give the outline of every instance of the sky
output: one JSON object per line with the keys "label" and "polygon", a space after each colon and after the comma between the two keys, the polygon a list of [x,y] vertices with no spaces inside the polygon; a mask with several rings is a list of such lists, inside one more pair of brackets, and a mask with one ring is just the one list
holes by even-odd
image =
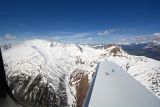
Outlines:
{"label": "sky", "polygon": [[0,40],[18,40],[30,38],[41,38],[50,39],[58,41],[88,43],[99,43],[122,42],[134,42],[141,41],[154,40],[160,41],[160,0],[0,0]]}

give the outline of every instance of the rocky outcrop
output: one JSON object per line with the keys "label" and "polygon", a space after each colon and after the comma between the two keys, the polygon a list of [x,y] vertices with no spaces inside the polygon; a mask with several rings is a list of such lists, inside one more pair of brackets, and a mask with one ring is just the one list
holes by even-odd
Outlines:
{"label": "rocky outcrop", "polygon": [[87,71],[77,69],[71,74],[70,79],[70,85],[73,86],[73,84],[76,88],[76,95],[77,107],[82,107],[83,102],[87,93],[88,87],[89,87],[89,83],[87,82],[89,82],[88,75],[86,73]]}
{"label": "rocky outcrop", "polygon": [[66,87],[64,83],[64,79],[66,77],[64,76],[60,78],[59,88],[58,90],[54,90],[51,85],[50,86],[48,82],[44,82],[43,79],[44,78],[42,74],[38,74],[34,79],[31,77],[23,73],[19,73],[17,76],[15,72],[13,75],[14,76],[9,77],[8,80],[8,84],[13,93],[17,99],[25,105],[30,105],[34,107],[59,107],[59,106],[63,107],[67,106],[67,98]]}
{"label": "rocky outcrop", "polygon": [[160,63],[148,58],[129,55],[125,52],[118,46],[113,44],[107,45],[103,45],[91,47],[87,45],[80,45],[80,47],[76,46],[78,45],[70,44],[52,43],[47,41],[41,40],[34,40],[32,41],[28,41],[23,44],[19,44],[4,52],[3,57],[5,64],[6,68],[6,73],[8,76],[8,83],[14,95],[23,103],[27,105],[33,105],[33,107],[53,107],[57,106],[64,107],[71,106],[75,107],[76,106],[81,107],[81,106],[86,95],[89,83],[92,79],[92,75],[95,70],[97,63],[104,60],[109,60],[115,62],[129,73],[135,78],[139,81],[152,92],[159,97],[160,88],[159,83],[159,74],[160,69],[158,69]]}
{"label": "rocky outcrop", "polygon": [[7,50],[11,48],[12,46],[12,44],[5,44],[0,46],[2,50]]}
{"label": "rocky outcrop", "polygon": [[122,53],[119,47],[116,46],[116,47],[111,50],[110,51],[109,53],[110,55],[113,54],[113,56],[122,56]]}

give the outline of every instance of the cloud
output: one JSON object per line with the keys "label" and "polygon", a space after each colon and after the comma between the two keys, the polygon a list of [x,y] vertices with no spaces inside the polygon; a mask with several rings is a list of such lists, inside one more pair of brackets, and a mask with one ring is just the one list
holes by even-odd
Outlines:
{"label": "cloud", "polygon": [[145,42],[146,41],[155,41],[160,42],[160,33],[154,33],[146,36],[142,36],[136,39],[138,40],[138,39]]}
{"label": "cloud", "polygon": [[160,42],[160,33],[154,33],[154,37],[153,35],[150,39],[152,39],[154,41]]}
{"label": "cloud", "polygon": [[122,41],[125,42],[128,40],[125,38],[123,38]]}
{"label": "cloud", "polygon": [[94,39],[90,37],[86,39],[91,40]]}
{"label": "cloud", "polygon": [[63,33],[63,35],[59,33],[59,34],[54,35],[53,34],[52,39],[59,40],[75,39],[79,39],[87,37],[89,34],[90,33]]}
{"label": "cloud", "polygon": [[155,36],[160,36],[160,33],[154,33]]}
{"label": "cloud", "polygon": [[153,41],[160,42],[160,33],[155,33],[151,34],[148,34],[135,36],[128,38],[130,37],[127,37],[120,40],[122,41],[119,41],[124,43],[125,42],[131,43],[138,42],[146,42]]}
{"label": "cloud", "polygon": [[[118,30],[116,29],[108,29],[110,30],[100,31],[96,31],[80,32],[56,32],[52,31],[54,32],[42,33],[28,33],[30,32],[25,33],[25,36],[32,38],[42,38],[49,39],[57,41],[77,41],[81,39],[90,41],[94,39],[92,38],[96,38],[95,37],[97,38],[97,34],[98,35],[107,35],[116,31]],[[100,36],[98,37],[102,38]]]}
{"label": "cloud", "polygon": [[100,36],[105,36],[110,34],[118,30],[116,29],[111,29],[107,30],[100,32],[96,33]]}
{"label": "cloud", "polygon": [[6,40],[15,40],[16,38],[17,37],[11,34],[8,33],[4,35],[3,39]]}

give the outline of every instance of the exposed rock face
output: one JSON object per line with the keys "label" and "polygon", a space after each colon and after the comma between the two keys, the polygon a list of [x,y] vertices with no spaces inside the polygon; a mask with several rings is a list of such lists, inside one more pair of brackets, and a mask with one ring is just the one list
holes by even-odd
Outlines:
{"label": "exposed rock face", "polygon": [[61,91],[57,93],[49,84],[42,81],[43,77],[42,74],[38,74],[31,83],[31,77],[23,73],[18,74],[20,75],[14,75],[9,78],[8,79],[8,84],[10,88],[15,96],[19,101],[23,102],[23,105],[25,102],[25,105],[30,105],[40,107],[51,107],[63,105],[67,105],[63,103],[66,101],[62,100],[64,97],[60,95],[63,94]]}
{"label": "exposed rock face", "polygon": [[65,75],[63,75],[63,76],[59,78],[59,82],[60,80],[59,84],[58,89],[59,87],[58,92],[58,96],[60,96],[60,105],[61,107],[66,106],[68,106],[68,98],[66,90],[65,79]]}
{"label": "exposed rock face", "polygon": [[3,54],[7,77],[8,75],[8,83],[13,93],[19,100],[27,105],[33,105],[33,107],[67,107],[67,106],[72,107],[77,107],[75,106],[81,107],[87,91],[89,83],[91,82],[92,76],[95,71],[96,66],[98,62],[105,60],[113,61],[120,66],[143,85],[147,88],[153,93],[159,97],[160,89],[159,83],[160,84],[159,78],[160,70],[160,62],[144,57],[129,55],[118,46],[113,44],[109,45],[100,46],[96,46],[92,47],[87,45],[79,45],[79,46],[72,44],[51,43],[47,41],[41,40],[33,40],[31,41],[27,41],[23,43],[9,49],[5,50]]}
{"label": "exposed rock face", "polygon": [[122,52],[121,52],[119,47],[116,46],[116,47],[111,50],[109,54],[113,54],[113,56],[119,56],[117,55],[122,56]]}
{"label": "exposed rock face", "polygon": [[73,85],[76,87],[76,95],[77,103],[77,107],[82,107],[83,102],[87,93],[87,91],[89,86],[89,82],[88,75],[84,72],[88,72],[86,71],[76,69],[71,75],[70,78],[70,85],[74,86]]}
{"label": "exposed rock face", "polygon": [[5,45],[1,45],[2,50],[6,50],[11,48],[12,46],[12,44],[3,44]]}

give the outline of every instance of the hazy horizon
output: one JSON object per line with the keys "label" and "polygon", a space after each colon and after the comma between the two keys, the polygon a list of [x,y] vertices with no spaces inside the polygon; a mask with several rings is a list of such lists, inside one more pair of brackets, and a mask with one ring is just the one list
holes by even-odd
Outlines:
{"label": "hazy horizon", "polygon": [[119,1],[113,0],[80,0],[22,0],[16,0],[12,1],[8,0],[2,0],[0,4],[0,41],[9,40],[17,40],[32,39],[37,38],[54,40],[62,42],[81,43],[115,43],[113,42],[124,43],[140,42],[151,41],[160,41],[160,5],[160,0],[140,0],[142,1],[136,0],[132,1],[124,0]]}

